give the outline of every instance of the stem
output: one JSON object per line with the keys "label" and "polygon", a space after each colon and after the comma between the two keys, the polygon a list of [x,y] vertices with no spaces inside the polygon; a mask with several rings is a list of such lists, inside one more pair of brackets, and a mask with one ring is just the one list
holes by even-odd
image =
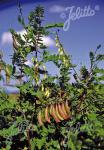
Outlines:
{"label": "stem", "polygon": [[[76,75],[79,80],[80,80],[80,78],[77,73],[73,66],[72,67],[72,68]],[[78,80],[77,81],[78,83]]]}
{"label": "stem", "polygon": [[29,150],[31,150],[31,145],[30,140],[29,129],[26,131],[27,135],[27,139],[29,147]]}
{"label": "stem", "polygon": [[81,101],[80,102],[77,106],[77,113],[81,112],[81,108],[80,108],[82,103],[83,103],[85,97],[87,93],[87,90],[85,88],[84,90],[80,96],[77,98]]}

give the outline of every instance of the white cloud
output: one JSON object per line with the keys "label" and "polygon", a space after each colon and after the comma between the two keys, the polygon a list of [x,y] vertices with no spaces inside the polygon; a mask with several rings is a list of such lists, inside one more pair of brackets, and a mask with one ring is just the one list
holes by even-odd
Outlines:
{"label": "white cloud", "polygon": [[[3,45],[7,44],[11,44],[12,42],[12,36],[10,32],[5,32],[2,34],[1,41],[2,46]],[[47,46],[55,46],[55,42],[52,38],[48,36],[44,36],[42,39],[44,44]],[[20,30],[22,31],[17,31],[18,34],[21,34],[23,40],[25,40],[23,36],[26,32],[25,30]]]}
{"label": "white cloud", "polygon": [[64,11],[65,11],[65,7],[64,7],[60,5],[53,5],[50,9],[49,11],[53,13],[60,13]]}
{"label": "white cloud", "polygon": [[4,32],[2,35],[1,39],[1,43],[2,45],[12,43],[12,36],[10,32]]}
{"label": "white cloud", "polygon": [[[12,42],[12,34],[9,32],[5,32],[2,34],[1,41],[2,46],[3,45],[7,44],[11,44]],[[17,31],[18,34],[22,34],[21,35],[24,40],[24,37],[22,36],[25,32],[25,30],[20,30],[22,31]]]}
{"label": "white cloud", "polygon": [[[46,46],[55,46],[55,42],[51,37],[47,36],[43,36],[42,38],[43,42]],[[24,33],[25,35],[26,31],[24,30],[22,30],[16,33],[21,34],[22,38],[25,40],[23,36]]]}
{"label": "white cloud", "polygon": [[42,39],[44,44],[47,46],[55,46],[55,42],[52,38],[48,36],[44,36]]}

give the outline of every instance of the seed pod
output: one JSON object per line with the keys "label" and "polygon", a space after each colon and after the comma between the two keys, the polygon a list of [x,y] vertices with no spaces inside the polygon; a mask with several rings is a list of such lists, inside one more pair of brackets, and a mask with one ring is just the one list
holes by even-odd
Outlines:
{"label": "seed pod", "polygon": [[60,119],[57,117],[55,109],[55,105],[52,104],[50,107],[50,113],[52,117],[53,117],[56,122],[56,123],[60,122]]}
{"label": "seed pod", "polygon": [[40,110],[37,117],[40,127],[41,125],[42,127],[43,123],[42,114]]}
{"label": "seed pod", "polygon": [[57,116],[61,121],[64,120],[64,119],[59,112],[58,105],[57,103],[55,106],[56,116],[57,114]]}
{"label": "seed pod", "polygon": [[45,120],[49,123],[51,123],[49,115],[49,108],[48,105],[45,109]]}

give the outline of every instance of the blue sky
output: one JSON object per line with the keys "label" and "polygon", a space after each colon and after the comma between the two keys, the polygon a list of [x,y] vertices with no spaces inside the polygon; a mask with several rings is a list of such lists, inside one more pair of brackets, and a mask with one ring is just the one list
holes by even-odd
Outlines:
{"label": "blue sky", "polygon": [[[82,9],[86,6],[90,6],[91,9],[95,10],[95,14],[94,16],[84,17],[71,22],[70,27],[66,32],[62,28],[60,31],[60,37],[63,44],[67,52],[72,55],[73,61],[76,64],[80,67],[82,63],[88,66],[89,68],[89,61],[88,54],[90,50],[95,50],[97,45],[102,44],[102,48],[101,52],[104,53],[104,4],[104,0],[20,0],[23,10],[23,14],[25,18],[26,19],[30,11],[34,9],[39,4],[45,7],[45,19],[44,24],[49,23],[65,22],[68,18],[69,11],[66,12],[65,9],[66,7],[70,7],[74,6],[73,12],[75,12],[78,6]],[[9,33],[9,29],[12,28],[16,30],[17,31],[23,31],[22,26],[18,23],[17,19],[18,15],[18,9],[15,0],[6,0],[9,2],[1,3],[0,1],[0,49],[3,50],[4,54],[4,59],[7,63],[11,63],[10,56],[13,52],[12,47],[12,43],[11,38]],[[52,38],[48,39],[49,44],[50,42],[50,49],[55,52],[54,42]],[[66,18],[64,18],[64,19],[60,17],[63,12],[66,14]],[[100,64],[102,68],[104,64]],[[51,73],[54,69],[50,69]]]}

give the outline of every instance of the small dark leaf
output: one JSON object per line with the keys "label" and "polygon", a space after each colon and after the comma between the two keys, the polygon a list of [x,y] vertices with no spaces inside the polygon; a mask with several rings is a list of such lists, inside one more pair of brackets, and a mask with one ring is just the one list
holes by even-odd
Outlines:
{"label": "small dark leaf", "polygon": [[92,51],[89,53],[90,59],[92,62],[94,59],[94,53]]}
{"label": "small dark leaf", "polygon": [[98,56],[97,54],[96,61],[100,61],[104,60],[104,55],[103,54],[99,54]]}
{"label": "small dark leaf", "polygon": [[97,47],[97,49],[100,49],[101,48],[101,44],[100,43]]}

